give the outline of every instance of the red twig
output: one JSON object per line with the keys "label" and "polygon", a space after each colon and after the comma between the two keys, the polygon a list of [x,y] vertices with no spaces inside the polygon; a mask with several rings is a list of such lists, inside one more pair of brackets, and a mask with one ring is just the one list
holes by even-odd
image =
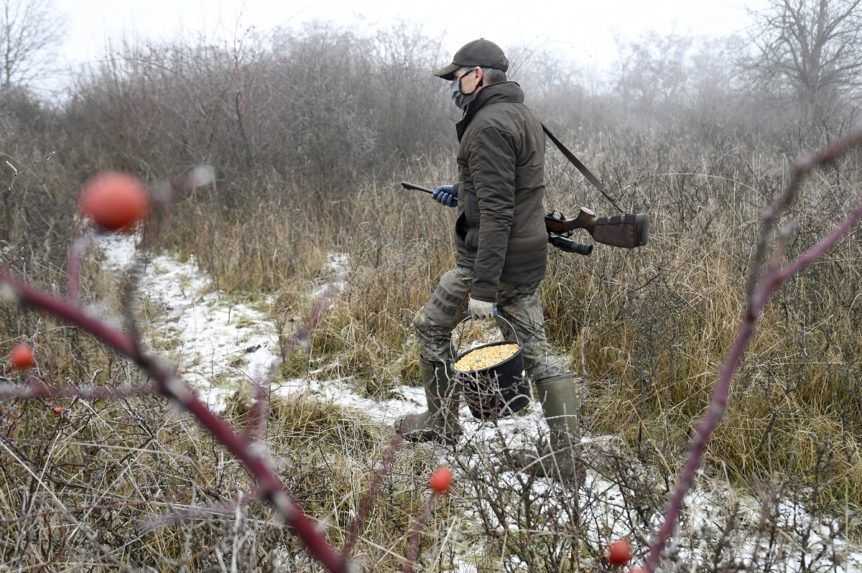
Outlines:
{"label": "red twig", "polygon": [[403,569],[403,573],[412,573],[418,557],[420,541],[420,535],[432,513],[435,499],[438,496],[432,492],[429,496],[422,512],[415,522],[409,538],[409,544],[406,558],[407,560]]}
{"label": "red twig", "polygon": [[247,439],[252,442],[264,440],[266,433],[267,420],[269,413],[269,384],[265,385],[263,381],[254,381],[254,400],[251,407],[248,412],[244,434]]}
{"label": "red twig", "polygon": [[23,305],[29,306],[56,317],[68,323],[76,325],[93,335],[105,344],[126,356],[133,358],[135,345],[127,335],[96,318],[89,316],[81,309],[61,299],[38,290],[12,276],[6,269],[0,268],[0,285],[6,284],[10,289],[16,301]]}
{"label": "red twig", "polygon": [[[248,414],[244,434],[250,441],[262,440],[266,434],[266,428],[270,405],[270,393],[269,376],[266,376],[266,383],[262,380],[254,380],[254,399]],[[287,341],[284,350],[285,352],[290,351],[299,346],[307,344],[311,334],[323,318],[323,313],[330,303],[329,294],[325,292],[316,298],[312,305],[312,309],[301,325],[291,336]]]}
{"label": "red twig", "polygon": [[83,257],[92,241],[91,235],[87,234],[74,241],[68,252],[67,271],[67,297],[69,301],[77,303],[80,291],[80,276],[81,264]]}
{"label": "red twig", "polygon": [[347,541],[344,546],[342,553],[346,558],[349,558],[367,517],[374,499],[384,479],[391,471],[392,465],[397,451],[404,443],[403,439],[399,434],[395,434],[384,451],[380,467],[374,471],[367,493],[361,501],[355,518],[350,528]]}
{"label": "red twig", "polygon": [[325,311],[331,306],[332,286],[316,298],[313,303],[311,310],[306,317],[302,324],[290,338],[288,344],[288,348],[305,345],[309,343],[311,334],[322,319]]}
{"label": "red twig", "polygon": [[347,572],[350,568],[350,562],[329,544],[314,524],[289,497],[278,477],[269,466],[265,458],[252,447],[248,439],[234,431],[229,424],[213,413],[198,399],[190,388],[175,375],[174,371],[159,361],[139,351],[137,341],[128,335],[99,320],[85,314],[83,310],[64,300],[39,291],[12,276],[4,269],[0,269],[0,285],[11,287],[11,294],[20,303],[59,318],[90,333],[107,345],[132,360],[154,380],[159,393],[179,404],[193,416],[202,427],[206,430],[246,467],[247,471],[256,479],[261,494],[301,539],[310,555],[319,561],[331,572]]}
{"label": "red twig", "polygon": [[689,457],[679,476],[661,526],[651,547],[645,565],[649,573],[655,571],[667,542],[672,535],[682,509],[685,496],[691,487],[712,434],[720,422],[726,410],[733,376],[740,365],[749,343],[756,329],[756,324],[771,296],[790,277],[803,270],[815,260],[826,253],[834,244],[847,235],[862,218],[862,204],[858,207],[836,228],[794,260],[782,268],[767,265],[764,273],[763,269],[768,249],[769,237],[779,218],[795,201],[804,178],[813,170],[835,160],[853,147],[862,144],[862,131],[836,142],[818,153],[797,161],[794,165],[791,179],[785,191],[770,207],[765,213],[756,252],[749,275],[746,306],[737,334],[719,372],[719,379],[712,393],[709,409],[698,424]]}

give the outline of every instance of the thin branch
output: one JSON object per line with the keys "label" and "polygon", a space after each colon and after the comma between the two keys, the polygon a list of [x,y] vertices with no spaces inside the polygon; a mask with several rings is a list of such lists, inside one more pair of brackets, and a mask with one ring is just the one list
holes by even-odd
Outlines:
{"label": "thin branch", "polygon": [[141,523],[141,529],[147,532],[151,532],[166,527],[172,526],[187,520],[194,519],[209,518],[216,514],[225,516],[234,514],[239,509],[261,498],[260,492],[242,493],[236,501],[199,506],[184,507],[162,515],[153,517]]}
{"label": "thin branch", "polygon": [[270,391],[269,384],[263,384],[265,382],[254,380],[254,401],[248,413],[244,432],[244,436],[251,442],[255,442],[262,441],[266,435],[267,419],[269,415],[269,395]]}
{"label": "thin branch", "polygon": [[772,294],[790,277],[803,270],[849,233],[862,218],[862,204],[830,233],[783,268],[768,266],[763,273],[769,237],[779,218],[795,201],[804,178],[814,170],[829,164],[854,147],[862,145],[862,132],[857,132],[829,146],[816,154],[798,160],[794,165],[791,179],[783,194],[776,200],[763,216],[760,236],[749,276],[746,306],[737,334],[720,370],[718,382],[713,390],[709,409],[698,424],[689,457],[681,472],[664,516],[664,520],[651,547],[645,565],[648,572],[655,571],[667,542],[672,535],[682,510],[684,499],[693,482],[712,434],[720,422],[726,410],[732,381],[756,328],[757,321]]}
{"label": "thin branch", "polygon": [[[270,372],[261,380],[252,380],[254,387],[254,396],[252,405],[248,413],[244,434],[251,442],[261,440],[266,434],[266,428],[270,405],[270,381],[272,373]],[[282,351],[285,354],[300,346],[308,344],[310,336],[322,319],[325,310],[331,303],[331,293],[325,291],[315,299],[310,312],[302,323],[286,342]]]}
{"label": "thin branch", "polygon": [[74,241],[72,245],[69,249],[67,267],[67,298],[72,302],[77,303],[79,299],[80,287],[81,262],[87,250],[92,242],[92,237],[89,233]]}
{"label": "thin branch", "polygon": [[406,557],[406,562],[403,569],[403,573],[412,573],[415,565],[418,558],[421,533],[430,517],[432,513],[436,495],[432,492],[428,497],[426,503],[422,512],[415,521],[409,537],[409,545]]}
{"label": "thin branch", "polygon": [[134,351],[134,344],[127,335],[112,327],[97,318],[89,316],[83,310],[65,302],[61,299],[40,291],[14,277],[4,268],[0,266],[0,286],[4,285],[9,287],[11,297],[22,305],[31,307],[56,317],[67,323],[75,325],[95,336],[103,343],[128,357],[133,357]]}
{"label": "thin branch", "polygon": [[374,471],[367,493],[360,503],[356,516],[349,530],[347,541],[344,546],[342,553],[346,559],[350,557],[354,546],[362,530],[375,497],[385,477],[390,474],[395,455],[404,442],[403,438],[396,433],[384,451],[380,467]]}

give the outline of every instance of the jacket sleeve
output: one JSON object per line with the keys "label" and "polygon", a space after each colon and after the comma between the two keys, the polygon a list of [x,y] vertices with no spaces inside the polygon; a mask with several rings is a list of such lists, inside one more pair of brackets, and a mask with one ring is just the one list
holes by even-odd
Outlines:
{"label": "jacket sleeve", "polygon": [[474,138],[469,158],[470,173],[475,189],[479,207],[479,227],[478,242],[471,296],[479,300],[496,302],[497,289],[506,258],[514,211],[515,191],[516,151],[511,135],[495,127],[485,127]]}

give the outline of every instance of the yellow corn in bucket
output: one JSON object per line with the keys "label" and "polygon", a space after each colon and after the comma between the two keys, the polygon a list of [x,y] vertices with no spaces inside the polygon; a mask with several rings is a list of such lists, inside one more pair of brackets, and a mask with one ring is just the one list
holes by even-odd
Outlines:
{"label": "yellow corn in bucket", "polygon": [[458,355],[453,366],[456,379],[462,383],[465,400],[474,417],[483,420],[502,418],[518,412],[528,404],[530,399],[529,386],[524,375],[524,363],[520,345],[509,341],[484,344],[470,349]]}

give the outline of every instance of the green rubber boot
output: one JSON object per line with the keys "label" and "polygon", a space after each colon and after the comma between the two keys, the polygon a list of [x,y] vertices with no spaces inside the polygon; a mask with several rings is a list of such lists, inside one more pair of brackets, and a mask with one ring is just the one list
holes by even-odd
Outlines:
{"label": "green rubber boot", "polygon": [[460,386],[450,376],[451,368],[441,362],[432,363],[421,359],[420,363],[427,404],[427,412],[405,416],[395,423],[396,432],[409,441],[418,442],[435,441],[454,445],[462,433],[458,418],[458,412],[460,405]]}
{"label": "green rubber boot", "polygon": [[576,377],[570,374],[564,374],[540,380],[535,383],[536,398],[540,401],[544,415],[549,427],[548,441],[541,445],[538,451],[519,450],[513,453],[513,460],[520,470],[537,476],[550,478],[575,485],[579,488],[583,483],[585,474],[580,455],[579,401]]}

